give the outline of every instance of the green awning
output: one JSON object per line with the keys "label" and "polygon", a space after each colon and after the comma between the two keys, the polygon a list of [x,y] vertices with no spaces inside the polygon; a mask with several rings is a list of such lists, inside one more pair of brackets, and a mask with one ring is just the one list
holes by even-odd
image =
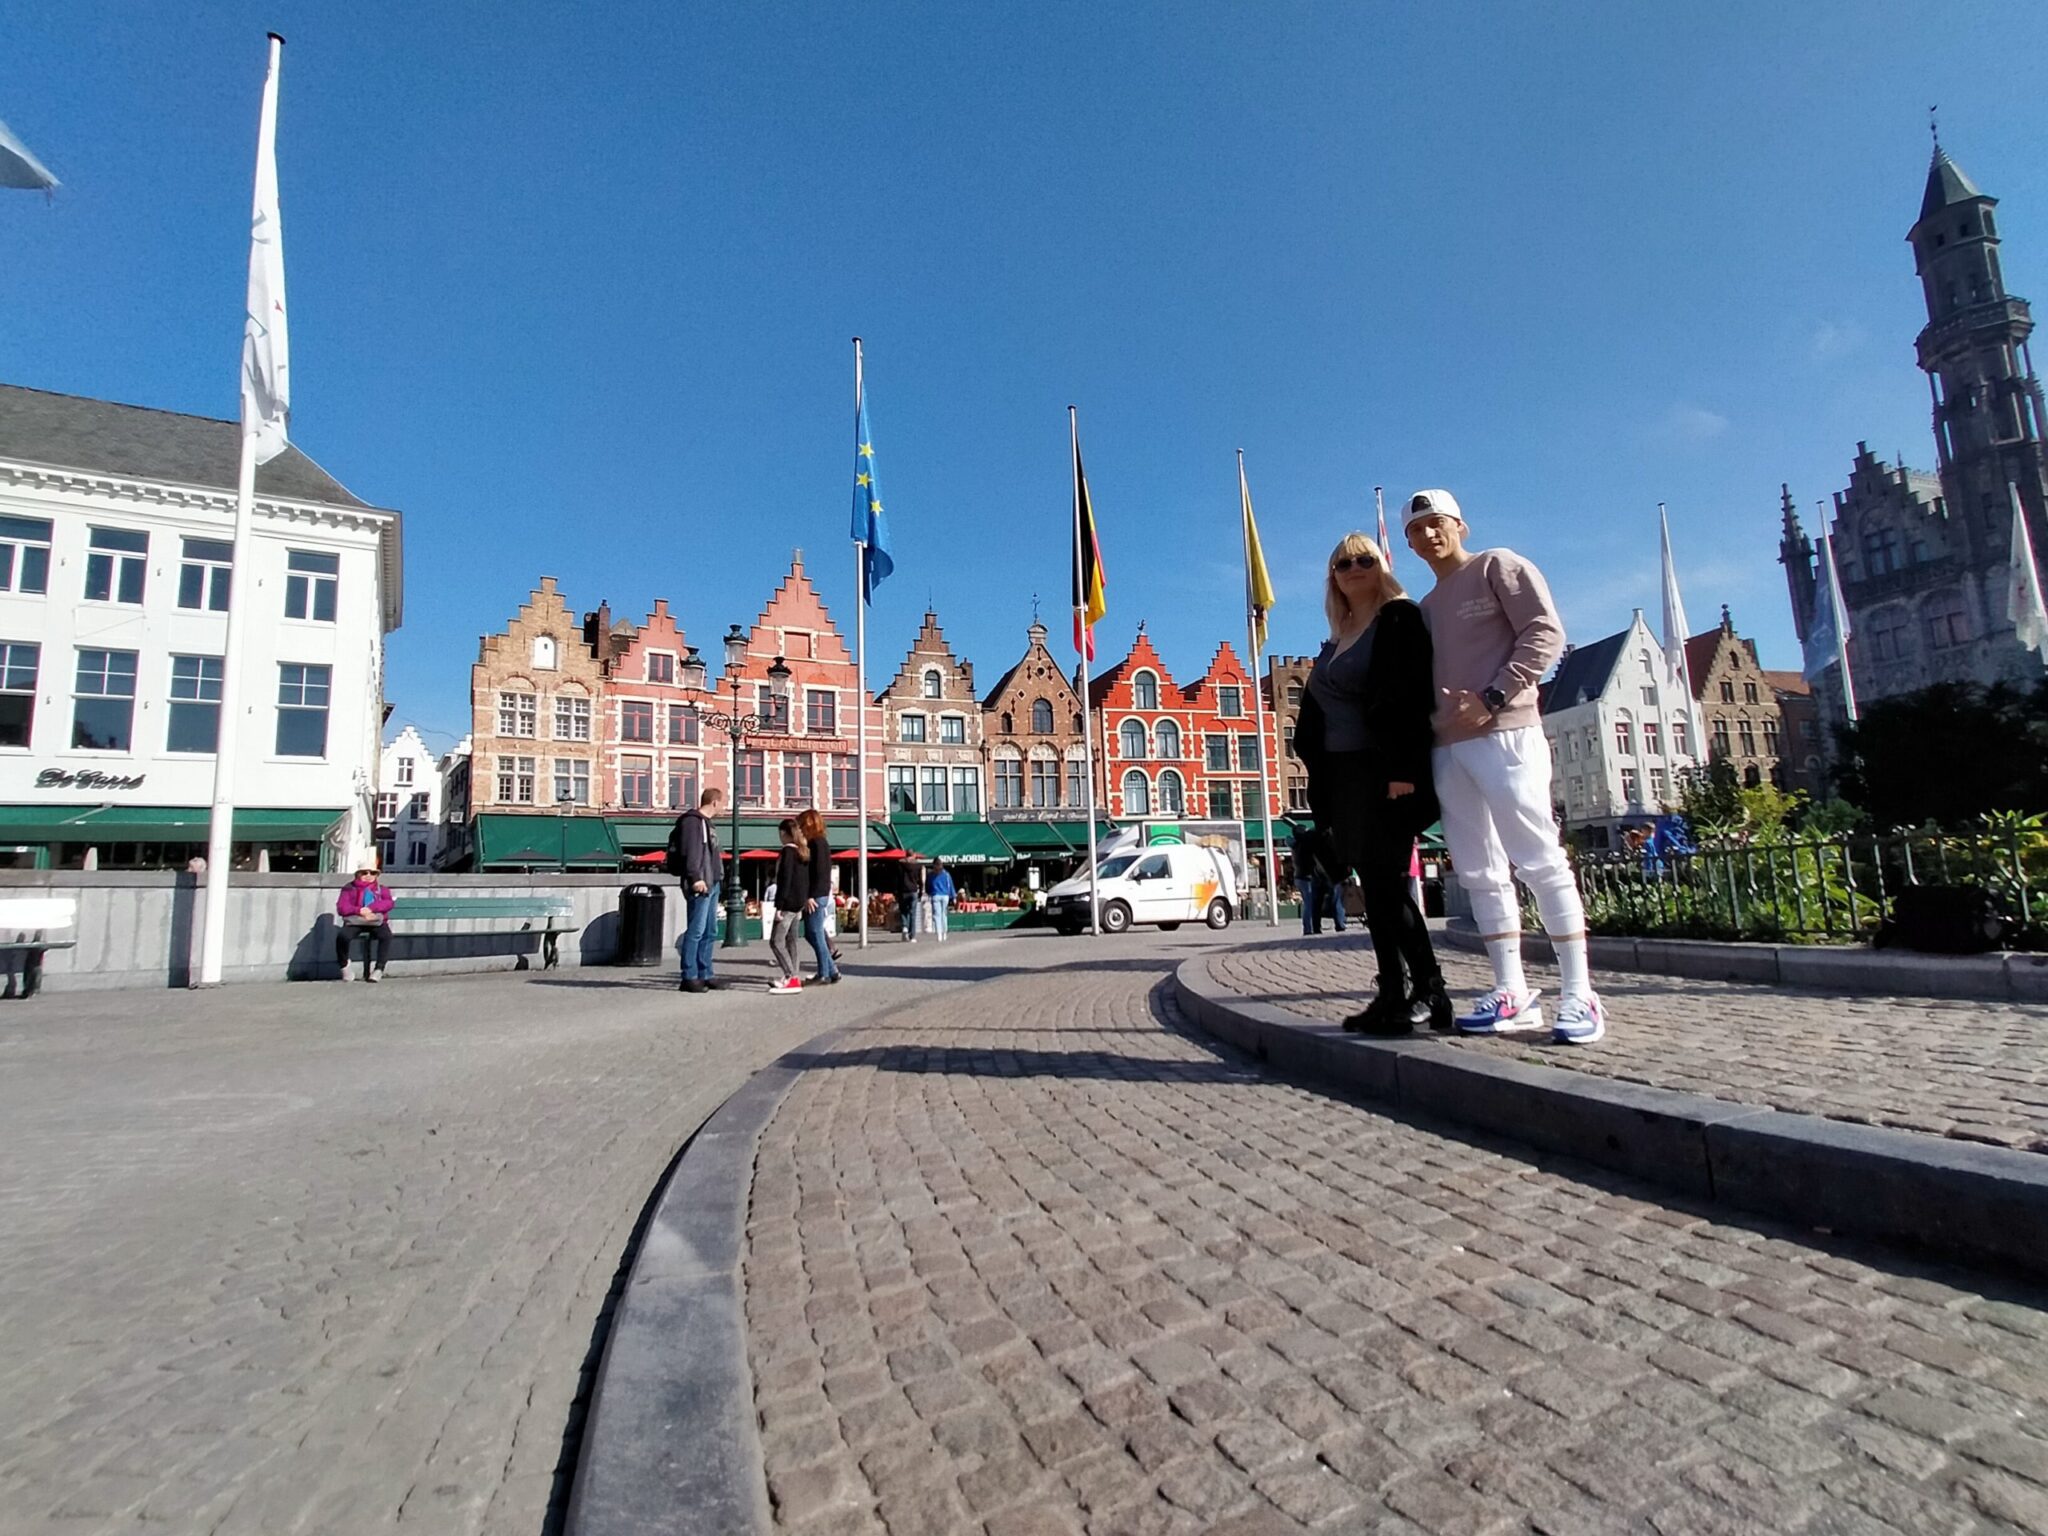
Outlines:
{"label": "green awning", "polygon": [[[1088,840],[1086,820],[1006,820],[994,823],[993,828],[1020,857],[1061,857],[1085,852]],[[1112,823],[1098,822],[1097,839],[1106,838],[1116,829]]]}
{"label": "green awning", "polygon": [[621,864],[620,843],[607,819],[601,817],[504,814],[480,814],[476,819],[476,868],[480,871],[515,869],[561,869],[618,870]]}
{"label": "green awning", "polygon": [[[1247,851],[1263,856],[1265,833],[1264,821],[1253,820],[1244,822]],[[1273,823],[1272,832],[1276,853],[1284,849],[1295,833],[1295,824],[1289,818],[1276,818]]]}
{"label": "green awning", "polygon": [[[629,855],[667,848],[675,817],[607,817],[619,848]],[[773,851],[781,844],[778,830],[781,816],[742,815],[739,822],[739,852]],[[850,822],[827,819],[827,841],[836,851],[852,846],[853,828]],[[869,823],[868,850],[876,853],[895,846],[883,824]],[[722,851],[731,851],[732,827],[730,817],[722,814],[713,820]]]}
{"label": "green awning", "polygon": [[[209,834],[210,807],[11,805],[0,807],[0,842],[26,843],[206,842]],[[321,840],[346,812],[340,809],[237,808],[234,818],[234,840],[243,842],[274,843]]]}
{"label": "green awning", "polygon": [[961,864],[1011,863],[1018,856],[994,827],[982,821],[941,821],[927,822],[897,818],[890,825],[900,846],[919,857]]}

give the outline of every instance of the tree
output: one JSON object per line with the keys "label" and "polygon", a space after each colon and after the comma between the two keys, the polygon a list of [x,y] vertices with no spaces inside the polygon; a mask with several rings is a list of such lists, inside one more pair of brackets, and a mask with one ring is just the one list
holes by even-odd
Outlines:
{"label": "tree", "polygon": [[1698,837],[1708,838],[1730,834],[1741,826],[1744,820],[1741,783],[1736,770],[1725,753],[1715,751],[1706,766],[1685,775],[1680,789],[1680,810]]}
{"label": "tree", "polygon": [[1948,682],[1867,706],[1860,721],[1841,732],[1842,754],[1833,775],[1841,794],[1864,809],[1881,829],[1931,823],[1957,829],[1988,812],[2048,812],[2048,681],[2028,693],[2002,683],[1988,687]]}

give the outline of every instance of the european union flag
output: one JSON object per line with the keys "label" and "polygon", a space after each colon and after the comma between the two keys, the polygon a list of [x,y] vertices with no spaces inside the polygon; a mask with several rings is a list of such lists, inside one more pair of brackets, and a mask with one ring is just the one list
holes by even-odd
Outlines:
{"label": "european union flag", "polygon": [[863,600],[870,604],[876,588],[894,569],[886,523],[875,477],[874,458],[863,392],[857,400],[856,425],[856,474],[852,513],[851,538],[865,547]]}

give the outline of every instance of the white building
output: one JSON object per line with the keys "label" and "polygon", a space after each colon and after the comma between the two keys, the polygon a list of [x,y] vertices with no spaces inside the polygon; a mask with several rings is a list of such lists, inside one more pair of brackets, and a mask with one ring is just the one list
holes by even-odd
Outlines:
{"label": "white building", "polygon": [[1683,773],[1698,766],[1700,741],[1694,704],[1638,609],[1624,632],[1567,651],[1545,689],[1542,723],[1552,756],[1552,801],[1567,829],[1587,829],[1595,846],[1615,846],[1620,827],[1645,823],[1677,805]]}
{"label": "white building", "polygon": [[360,501],[294,446],[259,469],[252,541],[231,570],[239,427],[227,422],[0,385],[0,864],[67,867],[180,867],[206,847],[221,707],[227,598],[247,604],[246,649],[232,683],[242,714],[236,777],[235,863],[285,869],[344,865],[371,842],[371,802],[382,721],[383,637],[401,622],[400,514]]}
{"label": "white building", "polygon": [[443,843],[443,773],[437,758],[428,748],[416,727],[408,725],[384,746],[380,760],[374,818],[380,860],[386,870],[419,871],[435,868]]}

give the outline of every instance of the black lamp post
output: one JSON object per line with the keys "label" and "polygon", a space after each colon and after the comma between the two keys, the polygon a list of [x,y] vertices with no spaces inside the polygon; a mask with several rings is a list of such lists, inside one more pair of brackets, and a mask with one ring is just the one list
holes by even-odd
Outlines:
{"label": "black lamp post", "polygon": [[[734,623],[724,638],[725,666],[734,697],[730,712],[712,709],[693,703],[692,708],[704,725],[727,732],[730,744],[731,827],[730,856],[725,893],[727,924],[721,948],[744,947],[744,897],[739,876],[739,809],[738,758],[745,735],[787,724],[792,672],[779,655],[769,668],[770,708],[766,714],[744,712],[741,708],[742,671],[748,654],[748,640],[741,627]],[[694,693],[709,694],[708,671],[696,648],[691,646],[679,666],[681,686]]]}

